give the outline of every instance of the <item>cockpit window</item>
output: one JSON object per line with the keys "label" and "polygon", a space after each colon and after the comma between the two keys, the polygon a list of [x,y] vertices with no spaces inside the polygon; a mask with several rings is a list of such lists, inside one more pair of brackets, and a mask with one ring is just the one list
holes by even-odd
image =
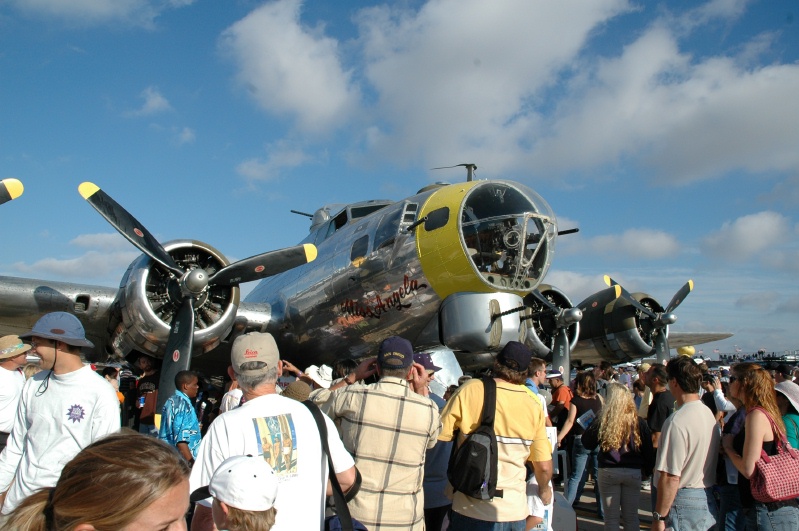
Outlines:
{"label": "cockpit window", "polygon": [[465,199],[461,217],[461,225],[465,249],[471,257],[474,266],[487,282],[500,288],[507,289],[529,290],[539,283],[548,270],[555,236],[557,232],[556,222],[548,205],[534,192],[521,186],[498,182],[489,182],[474,188]]}
{"label": "cockpit window", "polygon": [[350,207],[350,218],[354,220],[368,215],[387,206],[387,205],[392,203],[378,203],[380,204],[375,204],[363,206]]}

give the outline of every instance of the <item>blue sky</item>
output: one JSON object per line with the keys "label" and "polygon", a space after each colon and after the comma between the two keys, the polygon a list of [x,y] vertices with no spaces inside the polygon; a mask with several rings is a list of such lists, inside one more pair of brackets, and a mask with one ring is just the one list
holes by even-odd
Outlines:
{"label": "blue sky", "polygon": [[674,331],[726,331],[735,337],[703,347],[705,352],[799,349],[799,219],[799,63],[799,3],[787,0],[637,1],[613,0],[457,0],[380,2],[202,0],[8,0],[0,4],[0,178],[15,177],[25,184],[25,195],[1,208],[5,229],[0,274],[114,286],[137,253],[78,196],[77,185],[92,180],[138,217],[162,241],[187,237],[206,241],[234,259],[297,243],[307,234],[308,221],[288,210],[312,211],[326,203],[404,198],[430,182],[463,180],[463,171],[428,169],[474,161],[478,178],[509,178],[533,187],[551,203],[561,228],[580,227],[580,234],[560,238],[548,280],[578,301],[604,286],[601,275],[608,273],[632,291],[646,291],[665,304],[689,277],[696,289],[679,309]]}

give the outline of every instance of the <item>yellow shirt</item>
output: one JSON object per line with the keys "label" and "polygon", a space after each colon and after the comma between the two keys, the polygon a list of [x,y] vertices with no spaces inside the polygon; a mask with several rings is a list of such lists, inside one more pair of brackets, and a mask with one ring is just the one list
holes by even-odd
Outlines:
{"label": "yellow shirt", "polygon": [[[453,501],[453,510],[468,517],[490,522],[510,522],[524,520],[528,515],[525,476],[525,461],[550,461],[552,457],[552,448],[546,435],[544,415],[540,405],[532,396],[528,395],[525,386],[513,384],[497,379],[497,400],[494,427],[498,450],[498,468],[497,489],[503,490],[503,497],[488,501],[478,500],[456,492]],[[483,384],[478,378],[466,382],[450,399],[441,414],[442,429],[438,440],[451,441],[456,431],[461,430],[457,443],[462,443],[466,435],[475,430],[480,424],[483,400]]]}

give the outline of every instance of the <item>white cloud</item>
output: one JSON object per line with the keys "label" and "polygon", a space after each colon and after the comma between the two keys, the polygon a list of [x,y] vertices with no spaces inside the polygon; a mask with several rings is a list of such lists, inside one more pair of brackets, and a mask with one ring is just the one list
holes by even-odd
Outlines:
{"label": "white cloud", "polygon": [[194,142],[196,138],[196,134],[193,128],[188,127],[184,127],[179,130],[176,136],[176,140],[179,145],[189,144]]}
{"label": "white cloud", "polygon": [[99,248],[105,251],[109,251],[122,249],[129,250],[132,244],[125,239],[121,234],[115,232],[111,233],[105,233],[87,234],[79,235],[68,243],[83,248]]}
{"label": "white cloud", "polygon": [[102,251],[91,250],[81,256],[69,259],[46,258],[30,264],[23,262],[14,263],[11,267],[22,274],[63,278],[89,279],[95,282],[114,274],[117,283],[126,267],[142,253],[132,251],[119,251],[110,253]]}
{"label": "white cloud", "polygon": [[161,93],[157,87],[153,86],[148,86],[140,93],[140,97],[145,101],[140,108],[134,111],[130,111],[125,115],[136,117],[148,116],[162,112],[173,110],[169,102]]}
{"label": "white cloud", "polygon": [[221,36],[221,48],[233,57],[238,67],[237,78],[249,91],[260,107],[270,112],[295,118],[298,127],[305,132],[326,132],[336,127],[356,109],[360,98],[358,88],[353,85],[350,72],[344,70],[339,57],[339,45],[337,41],[322,34],[323,28],[307,28],[300,23],[301,0],[278,0],[261,6],[227,29]]}
{"label": "white cloud", "polygon": [[154,22],[158,15],[167,8],[181,8],[192,4],[196,0],[168,0],[167,2],[151,0],[9,0],[17,9],[30,15],[62,20],[78,26],[90,26],[111,23],[121,23],[149,28],[153,26]]}
{"label": "white cloud", "polygon": [[603,235],[569,243],[572,252],[578,249],[587,254],[614,255],[626,260],[630,259],[643,260],[652,260],[672,257],[680,252],[680,245],[675,237],[664,232],[650,229],[629,229],[620,234]]}
{"label": "white cloud", "polygon": [[702,240],[701,249],[703,254],[712,259],[728,260],[736,262],[742,262],[782,244],[794,234],[794,230],[786,216],[772,211],[765,211],[754,214],[743,216],[731,222],[725,222],[720,229],[711,233]]}
{"label": "white cloud", "polygon": [[552,270],[546,275],[545,284],[553,285],[566,293],[573,305],[577,305],[589,296],[607,287],[604,283],[602,275],[598,274],[590,275],[569,271]]}
{"label": "white cloud", "polygon": [[294,168],[307,162],[312,159],[301,149],[283,142],[280,142],[267,147],[267,159],[253,158],[246,160],[239,164],[236,168],[237,173],[250,181],[260,181],[273,180],[279,178],[284,170]]}
{"label": "white cloud", "polygon": [[382,7],[363,10],[358,19],[367,64],[364,75],[377,92],[377,107],[373,123],[366,129],[368,145],[381,156],[404,161],[421,158],[433,166],[463,162],[464,157],[481,162],[494,173],[517,166],[529,145],[540,132],[542,93],[552,86],[561,70],[569,67],[593,31],[613,16],[631,8],[624,0],[563,1],[559,2],[520,0],[485,2],[481,0],[435,0],[427,3],[416,13]]}

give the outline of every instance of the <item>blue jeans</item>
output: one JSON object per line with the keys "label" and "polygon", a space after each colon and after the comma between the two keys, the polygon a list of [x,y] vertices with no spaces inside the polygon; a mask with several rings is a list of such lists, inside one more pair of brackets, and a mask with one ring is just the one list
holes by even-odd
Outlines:
{"label": "blue jeans", "polygon": [[572,454],[572,458],[573,468],[569,476],[564,495],[570,505],[573,505],[575,501],[580,499],[590,470],[594,478],[594,489],[595,499],[597,504],[599,517],[603,517],[600,501],[601,499],[598,482],[598,449],[592,451],[585,448],[582,443],[581,436],[576,436],[573,441]]}
{"label": "blue jeans", "polygon": [[670,527],[675,531],[707,531],[715,526],[717,519],[717,505],[712,493],[712,489],[688,488],[681,488],[677,492],[673,503],[669,511],[665,527]]}
{"label": "blue jeans", "polygon": [[743,510],[746,517],[746,529],[750,530],[796,531],[799,527],[799,508],[792,506],[782,507],[773,511],[769,511],[764,504],[755,501],[755,507]]}
{"label": "blue jeans", "polygon": [[717,487],[719,494],[719,531],[745,531],[745,518],[741,505],[740,494],[736,484],[731,485],[727,485],[721,485]]}
{"label": "blue jeans", "polygon": [[490,522],[474,519],[453,511],[450,514],[450,524],[448,529],[452,531],[525,531],[525,520],[510,522]]}

